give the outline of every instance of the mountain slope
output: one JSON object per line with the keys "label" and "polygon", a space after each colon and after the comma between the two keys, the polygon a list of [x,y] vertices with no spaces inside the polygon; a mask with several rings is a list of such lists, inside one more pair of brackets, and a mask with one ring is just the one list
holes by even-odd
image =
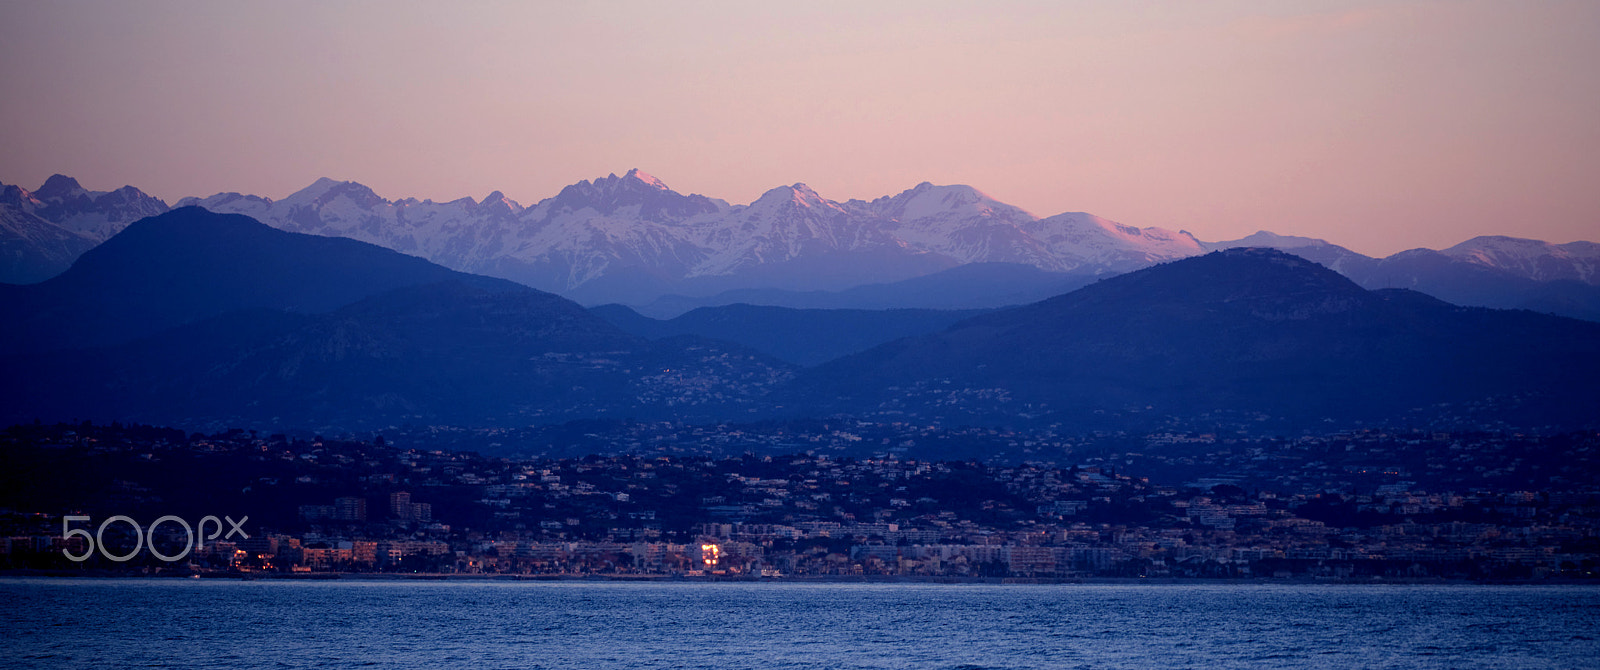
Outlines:
{"label": "mountain slope", "polygon": [[1564,244],[1553,244],[1543,241],[1503,236],[1480,236],[1441,251],[1446,256],[1480,266],[1507,271],[1514,275],[1540,281],[1572,280],[1592,285],[1600,285],[1600,242],[1576,242]]}
{"label": "mountain slope", "polygon": [[0,184],[0,283],[32,283],[44,280],[67,269],[79,255],[118,232],[134,220],[166,212],[168,208],[164,202],[128,185],[109,193],[88,191],[72,178],[57,174],[52,176],[38,190],[30,192],[17,186]]}
{"label": "mountain slope", "polygon": [[1592,381],[1600,372],[1600,325],[1528,313],[1460,308],[1408,291],[1368,291],[1319,265],[1277,251],[1235,248],[1111,278],[1055,299],[962,321],[942,333],[900,341],[830,363],[803,374],[792,397],[813,399],[819,411],[852,407],[951,419],[1007,422],[1036,419],[1080,423],[1123,421],[1148,426],[1172,417],[1187,421],[1219,413],[1268,416],[1290,425],[1400,420],[1415,408],[1435,408],[1446,403],[1513,403],[1515,412],[1498,405],[1490,415],[1575,424],[1593,423],[1600,395]]}
{"label": "mountain slope", "polygon": [[699,307],[710,307],[742,303],[804,309],[922,309],[945,310],[986,309],[1031,303],[1071,291],[1095,281],[1095,275],[1047,272],[1028,265],[1009,263],[972,263],[892,283],[862,285],[839,291],[788,291],[777,289],[737,289],[703,297],[665,295],[635,308],[653,318],[672,318]]}
{"label": "mountain slope", "polygon": [[1454,304],[1505,309],[1523,309],[1600,322],[1600,245],[1584,242],[1555,245],[1540,241],[1505,237],[1479,237],[1442,251],[1418,249],[1403,251],[1382,259],[1365,256],[1319,239],[1285,236],[1262,231],[1238,240],[1203,244],[1209,250],[1249,247],[1277,248],[1335,270],[1367,289],[1402,288],[1418,291]]}
{"label": "mountain slope", "polygon": [[492,291],[456,281],[394,289],[326,313],[312,315],[261,309],[228,313],[118,346],[0,359],[0,420],[87,418],[163,423],[186,426],[297,426],[331,430],[359,430],[405,423],[471,426],[508,426],[602,416],[707,420],[743,411],[789,374],[786,367],[732,345],[681,339],[653,342],[621,332],[568,300],[523,287]]}
{"label": "mountain slope", "polygon": [[85,253],[69,270],[40,284],[0,287],[0,316],[12,326],[0,332],[0,352],[27,352],[114,344],[226,312],[262,308],[309,313],[327,311],[392,288],[454,279],[478,286],[502,290],[519,287],[503,280],[465,275],[416,258],[352,240],[285,233],[240,215],[216,214],[197,207],[186,207],[136,222],[106,242]]}
{"label": "mountain slope", "polygon": [[442,203],[412,199],[387,201],[360,183],[323,178],[281,200],[236,193],[223,193],[204,198],[184,198],[177,206],[197,206],[214,212],[243,214],[288,232],[354,239],[425,258],[459,270],[472,259],[505,253],[507,226],[523,208],[496,191],[480,201],[464,198]]}
{"label": "mountain slope", "polygon": [[737,343],[787,362],[803,366],[814,365],[900,338],[936,332],[956,322],[983,312],[979,310],[929,310],[907,309],[880,310],[802,309],[737,304],[724,306],[699,308],[669,320],[650,319],[622,305],[597,306],[590,310],[624,331],[653,339],[681,335],[691,335]]}
{"label": "mountain slope", "polygon": [[[97,243],[93,239],[66,229],[19,208],[7,206],[0,202],[0,282],[15,284],[32,283],[45,280],[68,268],[74,260]],[[14,201],[22,191],[13,186],[4,186],[4,191],[0,193],[0,200]]]}
{"label": "mountain slope", "polygon": [[1201,244],[1205,252],[1239,248],[1270,248],[1286,252],[1317,263],[1351,278],[1366,288],[1375,288],[1364,284],[1362,279],[1380,263],[1379,259],[1370,257],[1320,239],[1276,234],[1268,231],[1260,231],[1240,239]]}

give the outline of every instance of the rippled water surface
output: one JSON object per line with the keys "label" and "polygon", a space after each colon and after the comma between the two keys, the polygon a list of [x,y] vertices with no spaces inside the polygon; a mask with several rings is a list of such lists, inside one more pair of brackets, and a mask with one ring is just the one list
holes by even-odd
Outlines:
{"label": "rippled water surface", "polygon": [[356,581],[66,580],[0,579],[0,664],[9,667],[134,667],[263,668],[303,667],[472,668],[1600,668],[1600,588],[1565,586],[1132,585],[696,584]]}

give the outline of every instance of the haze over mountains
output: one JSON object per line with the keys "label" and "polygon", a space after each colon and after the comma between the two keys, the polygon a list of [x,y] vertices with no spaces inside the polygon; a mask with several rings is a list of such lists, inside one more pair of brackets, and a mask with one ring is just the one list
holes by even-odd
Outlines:
{"label": "haze over mountains", "polygon": [[1305,426],[1410,418],[1425,421],[1445,416],[1521,423],[1595,421],[1600,401],[1600,324],[1520,311],[1457,307],[1409,290],[1368,291],[1316,263],[1272,249],[1234,248],[1122,275],[1046,301],[973,317],[938,333],[900,340],[808,370],[793,387],[795,401],[822,403],[815,410],[871,407],[911,416],[982,423],[1020,415],[1049,423],[1122,427],[1226,415]]}
{"label": "haze over mountains", "polygon": [[468,275],[366,243],[278,231],[246,217],[186,207],[135,223],[51,281],[0,291],[0,314],[18,328],[0,348],[0,413],[5,421],[71,417],[149,421],[179,425],[238,424],[355,428],[408,422],[465,425],[524,424],[595,416],[704,418],[711,411],[730,413],[788,375],[790,366],[733,345],[685,337],[656,342],[625,333],[564,298],[498,279]]}
{"label": "haze over mountains", "polygon": [[682,335],[695,335],[742,344],[797,365],[809,366],[868,349],[876,345],[902,338],[935,332],[988,310],[891,309],[887,310],[826,309],[802,309],[744,304],[698,308],[669,320],[648,318],[625,306],[612,304],[593,307],[590,311],[627,332],[653,339]]}
{"label": "haze over mountains", "polygon": [[0,319],[9,325],[0,332],[0,352],[27,353],[118,344],[209,317],[240,310],[269,309],[298,313],[326,312],[368,296],[396,288],[453,280],[490,290],[526,290],[513,282],[452,271],[424,260],[347,239],[284,233],[241,215],[220,215],[196,208],[180,208],[156,217],[143,219],[83,255],[68,271],[37,284],[16,286],[0,285]]}
{"label": "haze over mountains", "polygon": [[[613,312],[611,320],[634,319],[626,330],[561,297],[498,279],[469,275],[359,241],[283,232],[246,218],[187,207],[139,221],[80,259],[68,272],[39,284],[2,287],[0,312],[11,325],[0,363],[0,422],[93,418],[209,428],[245,426],[359,430],[395,425],[518,426],[590,418],[707,422],[836,415],[973,424],[1038,424],[1063,429],[1259,426],[1267,430],[1334,429],[1364,425],[1568,427],[1595,425],[1600,389],[1600,324],[1525,312],[1456,307],[1404,289],[1372,292],[1315,263],[1271,249],[1236,249],[1187,258],[1113,277],[1049,300],[960,319],[937,313],[842,313],[763,308],[709,311],[664,324]],[[758,350],[805,352],[805,338],[845,328],[834,340],[853,348],[911,335],[804,370]]]}
{"label": "haze over mountains", "polygon": [[1023,264],[1054,272],[1116,273],[1199,252],[1199,243],[1186,234],[1121,226],[1086,214],[1065,214],[1042,220],[969,187],[922,185],[892,197],[843,203],[826,199],[802,183],[774,188],[749,205],[733,206],[722,200],[676,193],[655,178],[636,170],[569,186],[558,195],[525,209],[494,194],[480,202],[385,201],[357,183],[323,180],[278,202],[230,194],[182,201],[216,211],[242,212],[289,231],[348,237],[423,256],[450,267],[508,278],[585,302],[637,303],[671,293],[707,295],[730,289],[834,290],[906,279],[969,263],[996,262]]}
{"label": "haze over mountains", "polygon": [[[1109,276],[1226,247],[1251,246],[1281,248],[1330,267],[1367,288],[1412,288],[1458,304],[1527,309],[1600,320],[1600,245],[1588,241],[1556,245],[1508,237],[1479,237],[1442,251],[1418,249],[1377,260],[1321,240],[1261,232],[1238,241],[1202,242],[1186,232],[1125,226],[1089,214],[1070,213],[1041,218],[965,186],[918,185],[899,194],[870,200],[832,201],[802,184],[774,188],[747,206],[674,191],[654,177],[635,170],[573,185],[527,208],[495,192],[480,200],[464,198],[449,202],[382,198],[361,184],[323,179],[281,200],[231,193],[181,200],[213,211],[245,214],[282,230],[361,240],[436,262],[452,269],[504,278],[591,304],[626,303],[653,317],[672,317],[696,307],[745,303],[814,308],[990,308],[1036,301]],[[132,207],[100,202],[114,194],[152,214],[166,206],[132,188],[75,198],[75,209],[52,205],[78,185],[59,175],[34,194],[12,186],[0,208],[1,281],[38,281],[94,239],[131,221]]]}

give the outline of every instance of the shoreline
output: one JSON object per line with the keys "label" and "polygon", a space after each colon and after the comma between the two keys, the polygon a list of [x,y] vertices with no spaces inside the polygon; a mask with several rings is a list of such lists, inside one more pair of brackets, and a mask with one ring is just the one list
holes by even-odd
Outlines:
{"label": "shoreline", "polygon": [[130,580],[170,581],[174,580],[285,581],[402,582],[410,581],[461,582],[712,584],[921,585],[1056,586],[1063,585],[1108,586],[1151,585],[1172,586],[1220,585],[1347,586],[1378,585],[1499,586],[1600,586],[1600,580],[1563,579],[1517,580],[1473,580],[1430,578],[1376,578],[1360,579],[1270,578],[1100,577],[1065,578],[874,576],[809,576],[755,577],[603,574],[581,575],[462,574],[456,573],[361,573],[339,572],[303,573],[186,573],[148,574],[111,571],[0,570],[0,578],[43,579],[66,579],[92,581]]}

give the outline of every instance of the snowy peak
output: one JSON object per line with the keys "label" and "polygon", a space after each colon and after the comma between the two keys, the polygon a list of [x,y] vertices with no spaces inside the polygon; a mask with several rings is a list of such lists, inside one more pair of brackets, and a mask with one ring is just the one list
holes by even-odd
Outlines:
{"label": "snowy peak", "polygon": [[508,198],[500,191],[496,190],[491,193],[480,201],[476,203],[476,207],[488,210],[500,211],[511,214],[520,213],[524,208],[514,200]]}
{"label": "snowy peak", "polygon": [[904,223],[910,223],[928,219],[961,218],[985,218],[1011,222],[1033,221],[1037,218],[1024,210],[995,200],[978,189],[964,185],[939,186],[928,182],[924,182],[897,195],[878,198],[866,205],[876,214]]}
{"label": "snowy peak", "polygon": [[[455,269],[497,276],[588,299],[627,299],[639,304],[665,293],[752,288],[827,290],[898,280],[968,263],[1016,263],[1052,272],[1105,276],[1230,247],[1280,248],[1351,277],[1364,285],[1427,286],[1424,276],[1443,267],[1538,280],[1569,279],[1600,286],[1600,244],[1556,244],[1506,237],[1478,237],[1422,260],[1402,253],[1388,259],[1373,259],[1318,239],[1260,231],[1238,240],[1203,244],[1188,232],[1130,226],[1085,213],[1065,213],[1042,219],[967,185],[924,182],[893,195],[841,203],[826,198],[802,182],[773,188],[746,206],[675,191],[658,178],[637,168],[568,186],[526,209],[497,190],[483,198],[436,202],[411,198],[388,201],[360,183],[323,178],[281,200],[229,192],[179,202],[220,212],[244,214],[284,230],[357,239],[431,260]],[[55,175],[36,192],[9,186],[0,191],[0,211],[13,218],[25,215],[62,228],[69,235],[101,240],[130,221],[165,211],[166,205],[129,186],[110,192],[90,192],[69,176]],[[43,232],[29,232],[29,239],[47,239]]]}
{"label": "snowy peak", "polygon": [[1141,228],[1122,224],[1090,214],[1078,212],[1062,214],[1038,220],[1023,229],[1046,246],[1064,270],[1091,267],[1113,272],[1124,272],[1161,262],[1197,255],[1204,251],[1200,243],[1190,234],[1157,227]]}
{"label": "snowy peak", "polygon": [[1022,228],[1038,220],[1035,216],[1019,208],[997,201],[975,188],[964,185],[943,186],[924,182],[893,196],[884,196],[869,202],[851,201],[848,207],[881,220],[880,226],[906,248],[941,256],[954,264],[975,263],[1009,263],[1029,265],[1050,270],[1059,269],[1048,248]]}
{"label": "snowy peak", "polygon": [[804,183],[796,183],[789,186],[781,186],[769,190],[749,206],[750,210],[762,211],[795,207],[810,209],[815,208],[841,213],[845,211],[837,202],[826,199]]}
{"label": "snowy peak", "polygon": [[623,179],[630,179],[638,181],[650,187],[660,190],[671,190],[663,182],[649,174],[642,172],[637,167],[627,172]]}
{"label": "snowy peak", "polygon": [[8,207],[25,208],[30,212],[43,204],[31,192],[16,185],[10,185],[0,184],[0,206]]}
{"label": "snowy peak", "polygon": [[609,194],[626,193],[647,193],[659,191],[672,191],[664,182],[635,168],[630,170],[619,178],[614,172],[603,178],[599,178],[592,181],[581,181],[569,187],[582,189],[586,186],[599,193]]}
{"label": "snowy peak", "polygon": [[1298,236],[1282,235],[1263,230],[1237,240],[1201,243],[1205,251],[1212,251],[1243,247],[1285,250],[1348,276],[1366,276],[1379,261],[1320,239]]}
{"label": "snowy peak", "polygon": [[353,181],[339,181],[324,177],[319,179],[310,186],[287,197],[282,202],[294,205],[307,205],[315,207],[325,206],[343,197],[356,207],[371,208],[390,203],[378,195],[368,187]]}
{"label": "snowy peak", "polygon": [[585,210],[600,216],[636,215],[655,222],[676,222],[699,215],[713,213],[726,209],[726,204],[700,195],[684,195],[672,190],[657,178],[633,168],[622,177],[613,174],[592,181],[584,180],[566,187],[555,197],[539,203],[536,218],[546,220],[564,215],[582,216]]}
{"label": "snowy peak", "polygon": [[274,202],[271,198],[232,192],[214,194],[205,198],[187,197],[178,201],[173,207],[197,206],[214,212],[242,214],[268,223],[267,215]]}
{"label": "snowy peak", "polygon": [[1565,244],[1555,244],[1545,241],[1505,236],[1479,236],[1441,251],[1444,255],[1490,264],[1495,259],[1526,259],[1548,256],[1563,258],[1588,258],[1600,253],[1598,244],[1591,242],[1577,242]]}
{"label": "snowy peak", "polygon": [[[705,258],[689,269],[688,277],[722,277],[764,273],[782,266],[794,268],[825,258],[837,259],[856,254],[886,253],[880,263],[890,256],[903,257],[911,253],[885,232],[878,218],[852,212],[837,202],[825,198],[803,182],[771,189],[746,207],[730,209],[729,216],[703,220],[697,224],[697,244],[704,249]],[[861,268],[842,268],[835,266],[828,269],[812,269],[806,283],[789,285],[812,287],[840,281],[841,276],[861,272]],[[888,266],[882,265],[866,269],[868,273]]]}
{"label": "snowy peak", "polygon": [[56,200],[63,200],[81,195],[88,195],[88,191],[82,187],[76,179],[60,174],[54,174],[46,180],[42,186],[33,192],[35,197],[43,201]]}
{"label": "snowy peak", "polygon": [[333,189],[344,183],[327,177],[321,177],[308,186],[285,197],[282,201],[309,202],[315,201]]}
{"label": "snowy peak", "polygon": [[1440,252],[1455,257],[1490,257],[1496,255],[1527,257],[1548,254],[1555,250],[1557,246],[1544,241],[1506,236],[1477,236]]}
{"label": "snowy peak", "polygon": [[1590,284],[1600,284],[1600,244],[1592,242],[1579,242],[1557,244],[1536,240],[1503,236],[1479,236],[1439,252],[1460,261],[1509,272],[1541,281],[1574,280]]}
{"label": "snowy peak", "polygon": [[200,206],[210,209],[206,205],[229,203],[240,201],[270,205],[274,202],[271,198],[259,196],[242,194],[235,192],[226,192],[217,194],[204,198],[200,198],[191,196],[181,199],[172,208],[188,206]]}
{"label": "snowy peak", "polygon": [[107,193],[88,191],[74,178],[57,174],[49,178],[39,190],[30,192],[20,187],[0,184],[0,283],[29,283],[44,280],[65,270],[82,253],[119,232],[133,221],[165,212],[169,207],[163,202],[129,185]]}
{"label": "snowy peak", "polygon": [[131,186],[124,186],[113,191],[88,191],[74,178],[58,174],[52,176],[37,190],[30,194],[30,202],[25,205],[30,212],[45,220],[97,241],[107,239],[135,220],[164,213],[169,209],[166,203]]}
{"label": "snowy peak", "polygon": [[1208,251],[1242,247],[1248,247],[1282,249],[1295,249],[1309,247],[1322,247],[1332,245],[1323,239],[1277,234],[1269,231],[1261,230],[1243,238],[1229,241],[1203,243],[1203,247]]}

